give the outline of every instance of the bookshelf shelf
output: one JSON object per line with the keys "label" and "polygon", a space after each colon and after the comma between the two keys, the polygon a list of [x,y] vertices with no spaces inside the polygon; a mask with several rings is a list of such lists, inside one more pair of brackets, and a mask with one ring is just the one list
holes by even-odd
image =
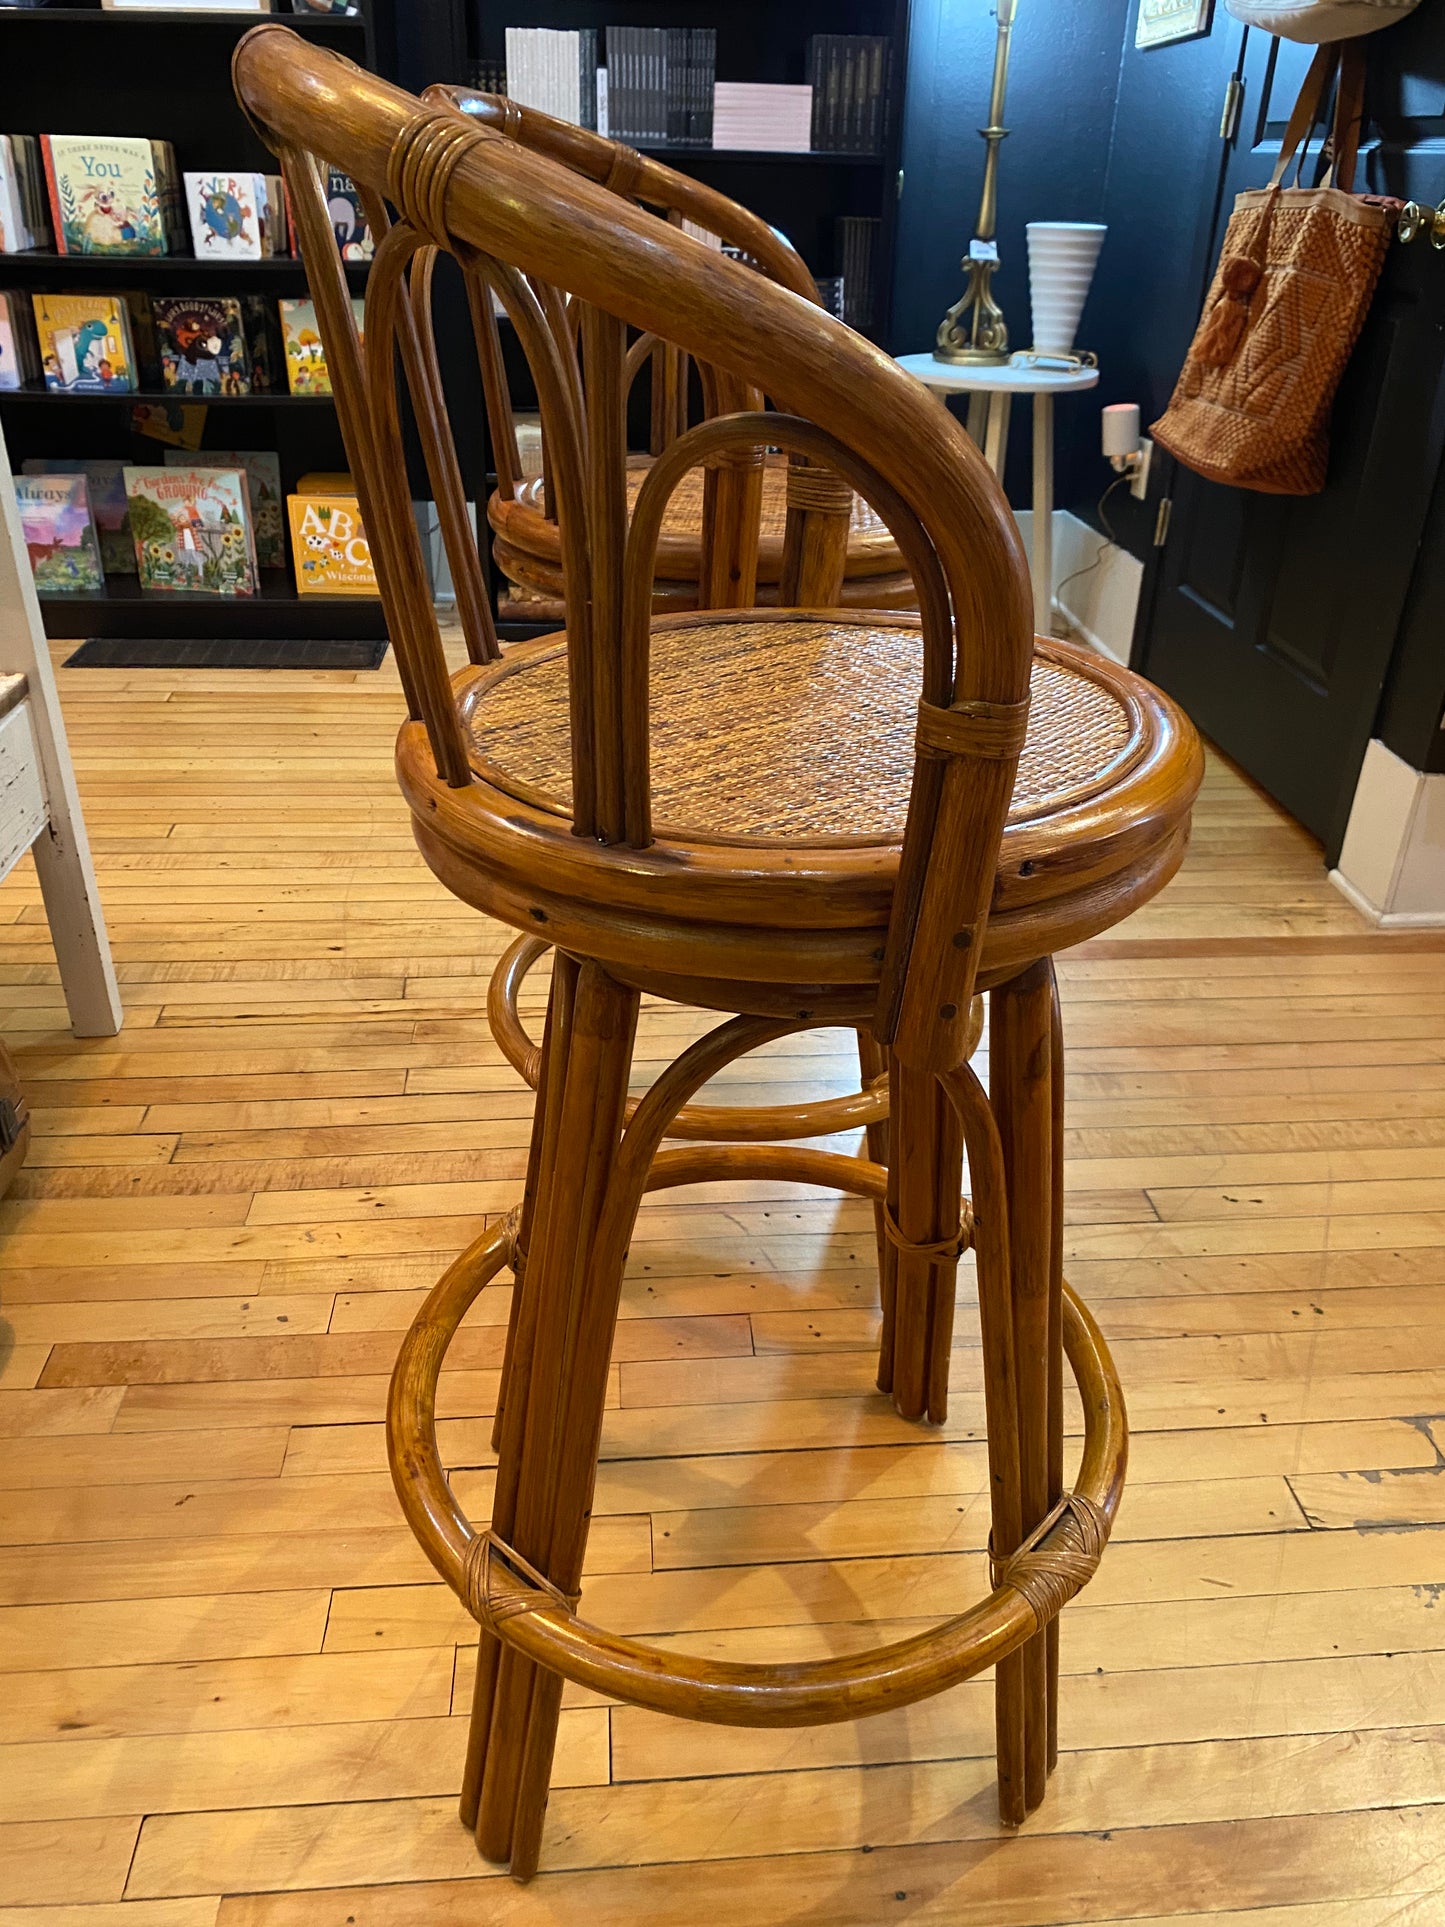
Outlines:
{"label": "bookshelf shelf", "polygon": [[108,577],[104,595],[42,595],[39,599],[47,635],[66,638],[92,635],[169,638],[223,635],[244,638],[275,636],[306,640],[331,636],[370,639],[387,635],[380,601],[364,597],[298,596],[284,572],[262,571],[259,593],[252,597],[221,597],[197,594],[142,592],[133,577]]}
{"label": "bookshelf shelf", "polygon": [[[304,264],[297,258],[280,256],[248,260],[207,260],[190,255],[140,256],[70,255],[31,249],[25,252],[0,254],[0,283],[10,284],[19,279],[38,281],[85,276],[91,282],[131,283],[134,279],[175,281],[180,292],[187,292],[179,284],[200,277],[207,281],[239,281],[255,276],[305,282]],[[357,286],[363,284],[369,267],[368,261],[346,262],[347,277]]]}
{"label": "bookshelf shelf", "polygon": [[24,404],[58,410],[92,405],[100,407],[129,406],[159,403],[215,408],[332,408],[332,397],[323,395],[295,395],[279,392],[238,395],[187,395],[177,391],[64,392],[30,386],[15,390],[0,390],[0,405],[10,406]]}
{"label": "bookshelf shelf", "polygon": [[300,14],[271,14],[227,9],[131,8],[117,10],[71,6],[30,8],[0,7],[0,20],[59,23],[72,26],[99,23],[111,23],[223,28],[249,27],[268,20],[278,20],[300,32],[326,36],[339,32],[365,32],[365,23],[361,16]]}
{"label": "bookshelf shelf", "polygon": [[[276,163],[240,110],[231,87],[230,64],[235,43],[258,23],[279,23],[369,66],[396,68],[394,0],[367,0],[360,15],[265,14],[231,8],[104,9],[98,4],[0,10],[0,131],[19,134],[136,135],[171,141],[181,170],[276,172]],[[156,402],[206,409],[202,443],[190,458],[203,467],[214,451],[276,451],[284,491],[307,472],[344,470],[348,463],[331,397],[272,393],[237,396],[187,396],[177,391],[67,394],[31,387],[0,392],[0,420],[14,471],[27,460],[105,460],[161,466],[167,447],[137,431],[131,411]],[[379,603],[364,598],[297,596],[287,573],[263,575],[255,597],[140,594],[134,578],[109,576],[103,595],[42,597],[46,632],[58,636],[281,639],[373,638],[385,635]],[[201,298],[231,295],[300,296],[307,292],[304,265],[290,256],[216,262],[181,254],[153,257],[66,255],[40,250],[0,256],[0,288],[22,296],[135,293]],[[347,263],[348,279],[357,294],[365,288],[368,263]]]}

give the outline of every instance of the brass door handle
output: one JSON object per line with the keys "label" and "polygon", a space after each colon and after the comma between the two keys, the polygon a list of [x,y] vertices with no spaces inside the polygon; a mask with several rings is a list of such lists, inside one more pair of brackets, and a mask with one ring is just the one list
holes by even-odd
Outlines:
{"label": "brass door handle", "polygon": [[1427,233],[1432,245],[1436,250],[1445,250],[1445,199],[1433,209],[1412,200],[1405,205],[1399,216],[1396,230],[1399,241],[1407,244]]}

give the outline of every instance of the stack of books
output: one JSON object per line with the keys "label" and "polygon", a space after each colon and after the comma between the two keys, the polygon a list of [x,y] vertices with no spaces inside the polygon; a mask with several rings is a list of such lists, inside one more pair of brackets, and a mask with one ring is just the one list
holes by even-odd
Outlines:
{"label": "stack of books", "polygon": [[0,135],[0,252],[15,253],[52,247],[49,201],[38,136],[31,135]]}
{"label": "stack of books", "polygon": [[813,114],[813,90],[811,86],[718,82],[714,88],[713,147],[719,150],[748,150],[774,152],[809,152]]}
{"label": "stack of books", "polygon": [[886,36],[819,34],[809,40],[807,69],[813,89],[811,144],[814,151],[881,155],[888,130],[888,104],[891,74],[891,43]]}
{"label": "stack of books", "polygon": [[877,313],[875,257],[881,222],[877,217],[843,216],[835,219],[835,252],[842,282],[842,318],[852,327],[862,333],[870,333],[877,326]]}
{"label": "stack of books", "polygon": [[714,80],[716,65],[716,30],[712,28],[649,28],[608,26],[606,30],[608,132],[613,139],[659,145],[706,147],[714,144]]}
{"label": "stack of books", "polygon": [[506,28],[506,63],[507,89],[511,97],[524,106],[533,107],[572,124],[595,129],[598,124],[598,37],[596,29]]}

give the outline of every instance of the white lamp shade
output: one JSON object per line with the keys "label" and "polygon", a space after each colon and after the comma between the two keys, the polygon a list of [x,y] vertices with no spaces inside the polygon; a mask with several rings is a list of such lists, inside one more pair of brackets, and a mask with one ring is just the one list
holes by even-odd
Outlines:
{"label": "white lamp shade", "polygon": [[1038,222],[1027,225],[1034,351],[1050,354],[1066,354],[1071,352],[1107,228],[1101,224],[1064,222],[1050,223]]}

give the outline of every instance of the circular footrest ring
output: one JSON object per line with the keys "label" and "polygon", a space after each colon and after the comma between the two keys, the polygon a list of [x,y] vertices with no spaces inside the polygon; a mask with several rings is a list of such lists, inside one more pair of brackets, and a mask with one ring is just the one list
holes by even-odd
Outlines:
{"label": "circular footrest ring", "polygon": [[[718,1661],[664,1649],[589,1625],[560,1594],[498,1541],[484,1561],[480,1535],[457,1506],[440,1460],[435,1433],[436,1387],[446,1350],[479,1291],[511,1261],[516,1222],[504,1219],[481,1236],[444,1274],[405,1335],[394,1373],[388,1412],[388,1448],[394,1482],[409,1523],[432,1564],[485,1628],[526,1657],[579,1685],[671,1715],[723,1724],[766,1727],[830,1723],[906,1706],[974,1676],[1028,1641],[1082,1588],[1099,1562],[1121,1496],[1127,1455],[1127,1429],[1121,1388],[1107,1346],[1084,1303],[1064,1285],[1063,1341],[1084,1405],[1084,1446],[1076,1488],[994,1572],[993,1592],[964,1612],[919,1635],[861,1652],[814,1662],[777,1664]],[[743,1148],[759,1172],[825,1184],[876,1200],[887,1184],[884,1167],[844,1155],[763,1145]],[[707,1179],[710,1154],[686,1148],[661,1152],[649,1172],[647,1190]],[[477,1578],[499,1564],[505,1569],[506,1607]]]}

